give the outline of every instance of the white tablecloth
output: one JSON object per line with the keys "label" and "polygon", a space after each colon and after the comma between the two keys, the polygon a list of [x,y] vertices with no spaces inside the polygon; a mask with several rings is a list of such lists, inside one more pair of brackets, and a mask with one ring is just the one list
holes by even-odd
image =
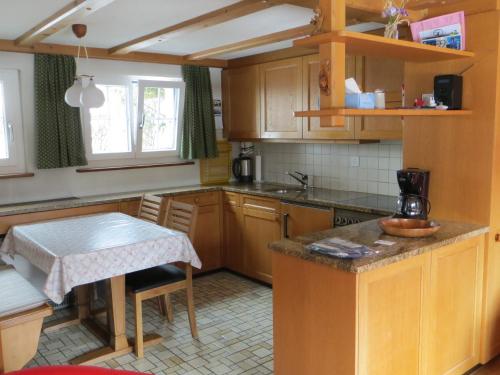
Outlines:
{"label": "white tablecloth", "polygon": [[31,224],[14,226],[9,231],[0,249],[0,253],[8,254],[12,257],[18,254],[48,275],[43,290],[50,299],[57,303],[62,302],[64,297],[73,287],[168,263],[179,261],[189,263],[194,267],[201,268],[201,263],[188,237],[184,234],[119,213],[102,214],[68,218]]}

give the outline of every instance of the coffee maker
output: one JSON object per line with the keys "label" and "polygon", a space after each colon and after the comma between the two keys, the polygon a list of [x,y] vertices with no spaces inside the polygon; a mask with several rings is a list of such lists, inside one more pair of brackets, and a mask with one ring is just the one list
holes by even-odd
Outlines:
{"label": "coffee maker", "polygon": [[397,178],[400,189],[400,193],[398,201],[398,212],[394,217],[410,219],[421,219],[426,220],[431,209],[429,198],[428,200],[430,172],[428,171],[415,168],[410,168],[397,171]]}

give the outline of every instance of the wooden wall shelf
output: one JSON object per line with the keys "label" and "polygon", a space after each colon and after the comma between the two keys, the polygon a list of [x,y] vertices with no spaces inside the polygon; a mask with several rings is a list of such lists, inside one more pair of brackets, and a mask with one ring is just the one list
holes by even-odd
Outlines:
{"label": "wooden wall shelf", "polygon": [[474,53],[468,51],[464,51],[431,46],[409,41],[391,39],[375,35],[342,30],[329,33],[324,33],[305,38],[294,40],[294,46],[301,47],[312,47],[331,42],[345,43],[347,54],[357,55],[381,57],[389,59],[396,59],[417,62],[429,62],[473,57]]}
{"label": "wooden wall shelf", "polygon": [[426,109],[359,109],[337,108],[331,108],[331,109],[304,111],[298,111],[294,112],[295,117],[317,117],[340,116],[392,116],[405,117],[409,116],[418,117],[416,116],[425,117],[442,117],[465,116],[472,115],[472,110],[452,110],[446,111]]}

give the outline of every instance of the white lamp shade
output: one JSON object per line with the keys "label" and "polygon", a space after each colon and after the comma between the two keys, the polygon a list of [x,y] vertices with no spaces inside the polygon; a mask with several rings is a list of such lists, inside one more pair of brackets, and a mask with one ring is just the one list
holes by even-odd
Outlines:
{"label": "white lamp shade", "polygon": [[82,106],[89,108],[96,108],[100,107],[104,104],[105,100],[104,94],[101,90],[97,88],[92,78],[91,78],[87,86],[82,90],[80,95],[79,100]]}
{"label": "white lamp shade", "polygon": [[81,80],[77,78],[76,77],[72,86],[66,90],[65,97],[65,101],[69,106],[74,107],[81,107],[80,97],[82,92],[83,87],[82,86]]}

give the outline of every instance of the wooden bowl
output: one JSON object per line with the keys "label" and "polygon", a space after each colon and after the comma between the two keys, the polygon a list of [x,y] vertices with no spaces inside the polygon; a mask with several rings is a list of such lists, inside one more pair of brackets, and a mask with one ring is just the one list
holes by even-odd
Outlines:
{"label": "wooden bowl", "polygon": [[421,238],[430,236],[439,231],[441,227],[440,224],[434,221],[414,219],[387,218],[378,220],[378,225],[385,233],[393,236],[411,238]]}

